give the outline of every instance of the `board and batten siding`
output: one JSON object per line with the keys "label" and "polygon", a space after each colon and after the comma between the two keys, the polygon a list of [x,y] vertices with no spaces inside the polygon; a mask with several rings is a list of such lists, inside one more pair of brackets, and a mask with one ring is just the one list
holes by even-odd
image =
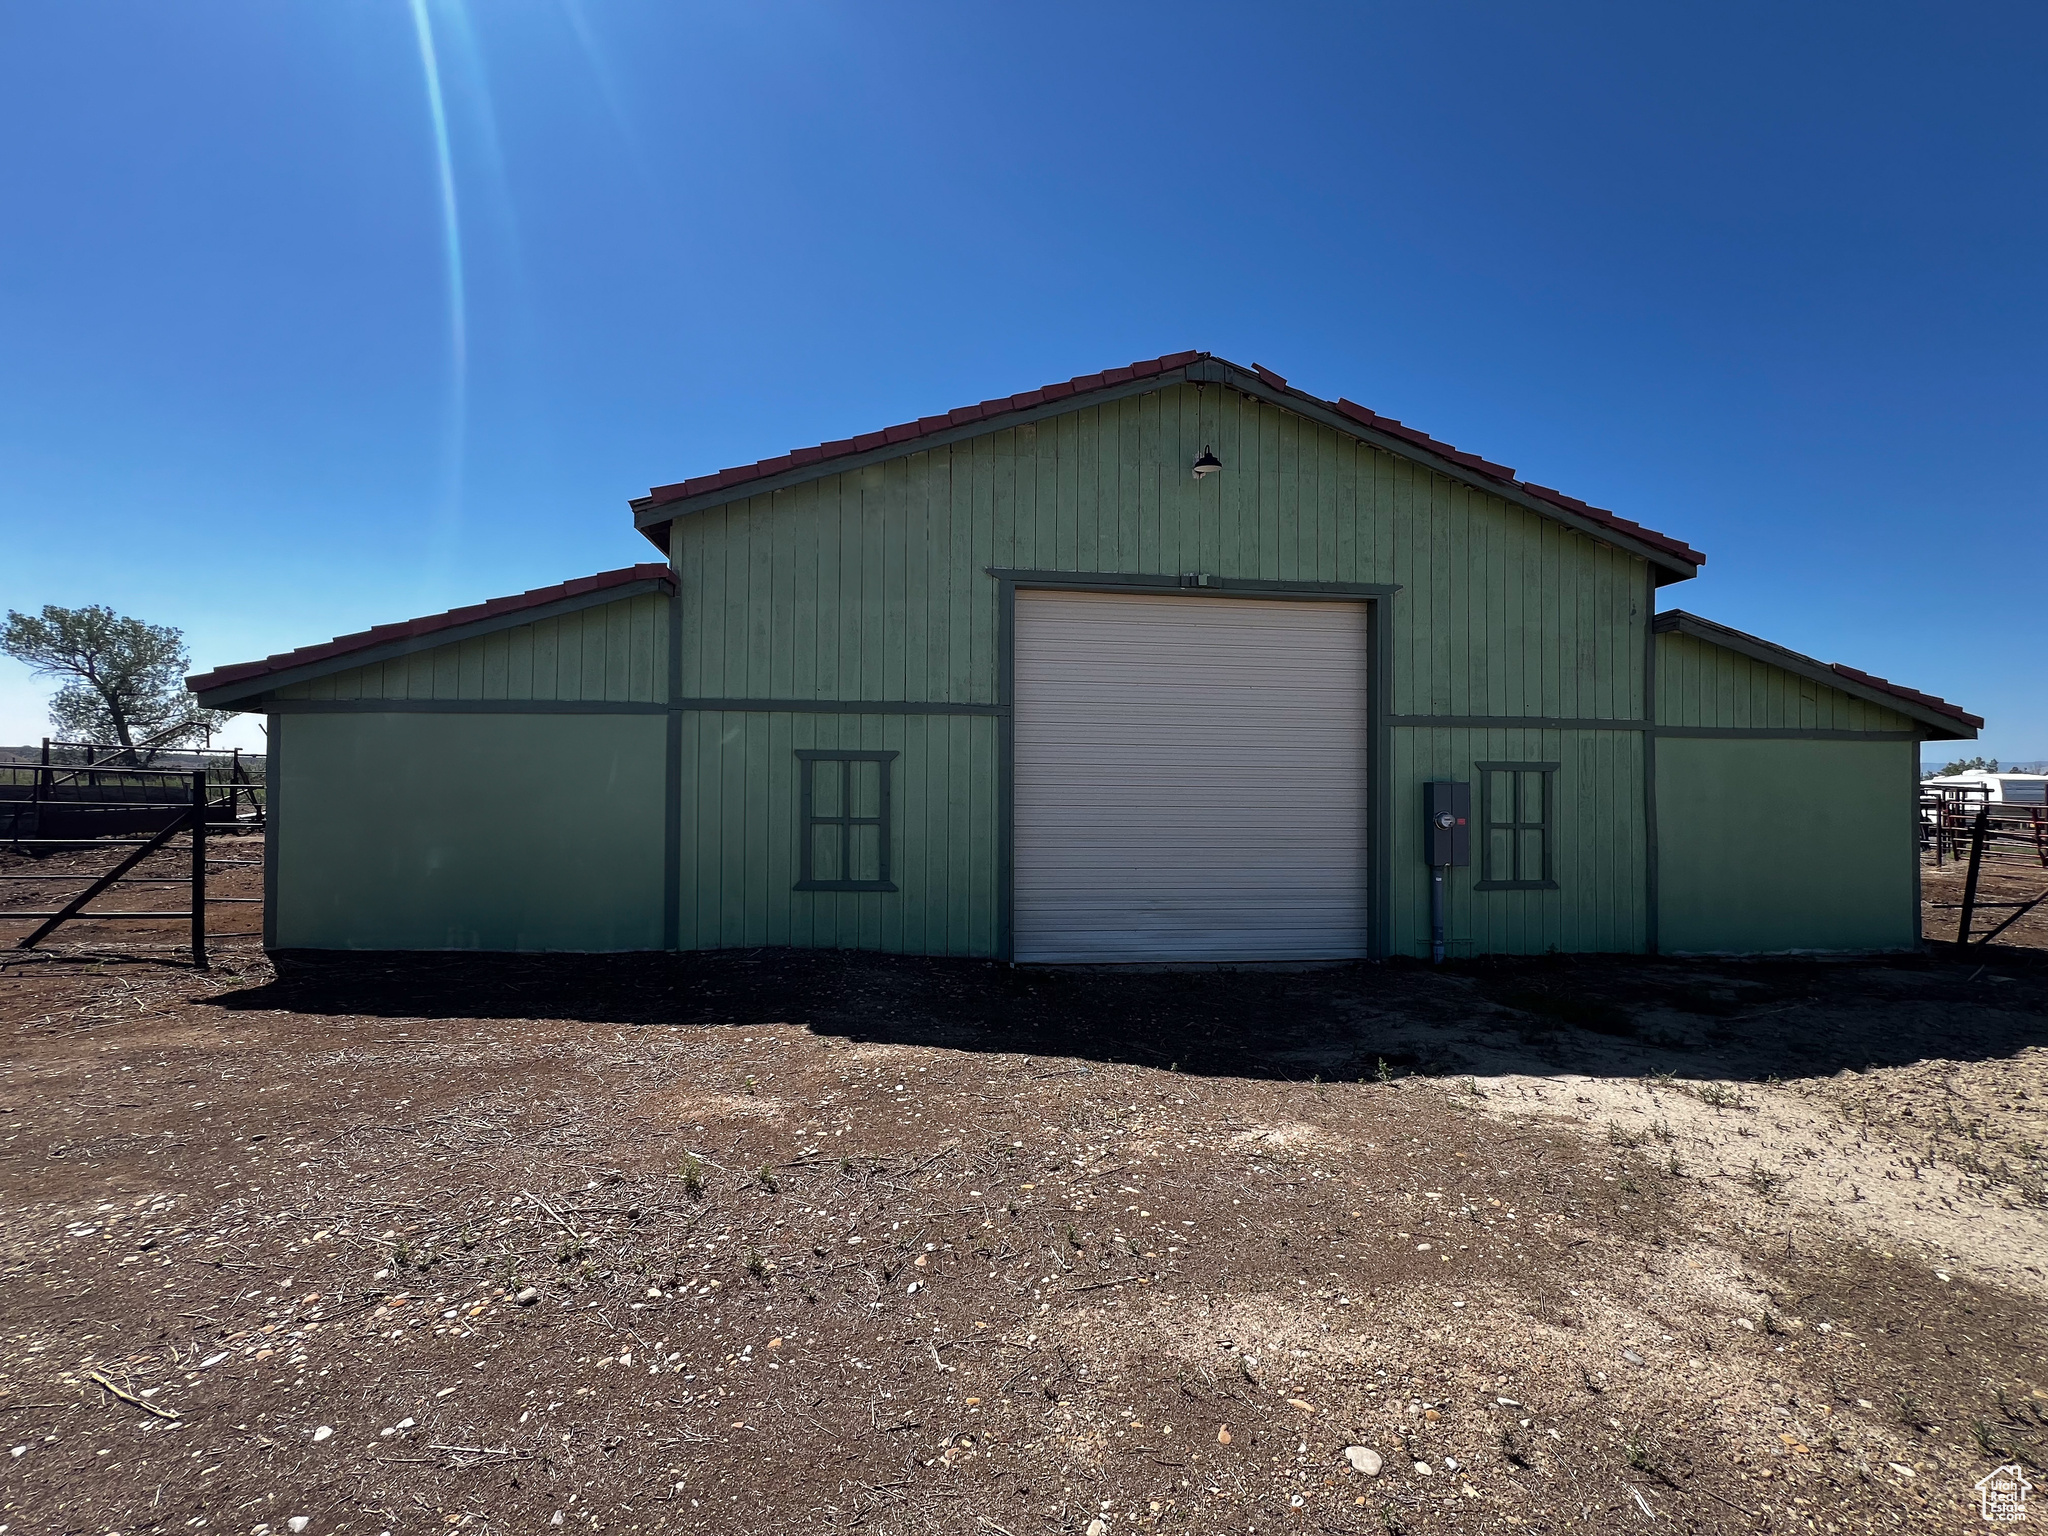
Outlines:
{"label": "board and batten siding", "polygon": [[1912,732],[1918,729],[1914,721],[1899,713],[1764,662],[1684,634],[1668,633],[1657,636],[1656,723],[1674,727],[1875,732]]}
{"label": "board and batten siding", "polygon": [[278,689],[275,698],[292,701],[526,701],[656,703],[666,699],[668,665],[666,596],[641,594],[463,641],[423,649],[408,655]]}
{"label": "board and batten siding", "polygon": [[[1266,581],[1395,584],[1389,708],[1393,713],[1635,719],[1643,694],[1645,562],[1610,545],[1282,409],[1212,386],[1181,385],[690,513],[672,523],[672,559],[684,596],[683,695],[696,697],[995,702],[996,592],[988,568],[1156,574],[1195,572]],[[1226,469],[1197,483],[1187,468],[1207,444]]]}
{"label": "board and batten siding", "polygon": [[[992,717],[693,710],[681,716],[682,775],[679,945],[686,949],[788,945],[964,956],[992,955],[997,947],[997,721]],[[801,829],[797,750],[893,751],[890,874],[897,891],[798,891]]]}
{"label": "board and batten siding", "polygon": [[1772,663],[1684,633],[1656,635],[1658,738],[1655,771],[1659,948],[1668,954],[1907,950],[1919,942],[1917,783],[1918,738],[1926,729],[1908,716]]}
{"label": "board and batten siding", "polygon": [[[693,713],[685,715],[683,946],[825,942],[942,953],[998,954],[998,729],[991,718],[888,714],[888,704],[991,707],[1000,702],[996,568],[1389,586],[1381,711],[1407,720],[1389,734],[1393,953],[1427,947],[1413,915],[1428,888],[1413,833],[1422,777],[1474,778],[1473,762],[1511,756],[1496,734],[1417,725],[1414,716],[1640,720],[1651,587],[1641,558],[1336,430],[1220,386],[1177,385],[689,513],[670,525],[682,614],[680,696],[696,710],[743,701],[863,702],[857,729],[886,741],[949,742],[945,857],[919,845],[925,876],[918,894],[793,892],[787,848],[796,838],[793,763],[802,730],[855,730],[835,716]],[[1573,857],[1555,892],[1465,892],[1470,917],[1506,951],[1643,947],[1641,740],[1626,730],[1558,741],[1559,787],[1591,852]],[[937,828],[929,807],[898,816],[898,856],[910,857],[914,823]],[[1188,467],[1206,445],[1225,470],[1196,482]],[[900,768],[899,805],[925,772]]]}
{"label": "board and batten siding", "polygon": [[[1391,854],[1394,871],[1423,870],[1420,789],[1409,788],[1434,779],[1467,780],[1473,787],[1473,868],[1454,870],[1446,888],[1449,954],[1640,951],[1647,942],[1643,734],[1632,730],[1430,729],[1393,732],[1390,773],[1401,790],[1391,829]],[[1558,890],[1474,890],[1483,853],[1482,805],[1475,762],[1557,763],[1552,802],[1552,858]],[[1395,880],[1390,953],[1426,956],[1431,938],[1427,870],[1418,879]]]}

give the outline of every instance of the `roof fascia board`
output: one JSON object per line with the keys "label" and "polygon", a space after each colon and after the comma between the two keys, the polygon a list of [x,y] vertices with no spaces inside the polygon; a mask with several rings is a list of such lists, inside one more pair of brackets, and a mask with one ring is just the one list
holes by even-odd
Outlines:
{"label": "roof fascia board", "polygon": [[489,616],[464,624],[395,639],[365,648],[343,652],[276,673],[268,673],[206,691],[196,697],[203,707],[247,710],[255,698],[295,684],[429,650],[656,591],[666,591],[670,582],[660,578],[647,578],[570,596],[550,603]]}
{"label": "roof fascia board", "polygon": [[999,431],[1185,383],[1218,383],[1339,431],[1358,440],[1642,558],[1672,580],[1691,579],[1698,568],[1630,536],[1525,491],[1515,484],[1481,474],[1393,435],[1377,431],[1303,395],[1270,386],[1258,376],[1212,357],[1176,369],[951,428],[910,440],[792,468],[773,475],[678,500],[634,506],[635,527],[643,533],[685,515]]}
{"label": "roof fascia board", "polygon": [[901,442],[791,468],[780,473],[674,501],[633,505],[636,528],[641,530],[722,505],[967,440],[1017,426],[1032,424],[1094,405],[1139,396],[1186,380],[1195,364],[1121,384],[1066,396],[1061,399],[971,422]]}
{"label": "roof fascia board", "polygon": [[1921,739],[1975,740],[1977,731],[1962,721],[1925,708],[1914,701],[1863,684],[1814,659],[1681,610],[1667,610],[1656,614],[1652,625],[1656,633],[1679,633],[1780,669],[1934,727],[1940,734]]}
{"label": "roof fascia board", "polygon": [[1272,386],[1257,376],[1216,360],[1188,368],[1189,375],[1217,382],[1347,434],[1374,447],[1422,465],[1433,471],[1633,554],[1678,580],[1696,577],[1698,568],[1616,530],[1531,494],[1513,483],[1479,473],[1391,434],[1382,433],[1312,399]]}

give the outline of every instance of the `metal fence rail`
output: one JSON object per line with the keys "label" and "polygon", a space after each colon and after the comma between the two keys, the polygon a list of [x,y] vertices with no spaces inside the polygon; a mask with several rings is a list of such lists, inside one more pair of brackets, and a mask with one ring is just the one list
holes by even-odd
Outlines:
{"label": "metal fence rail", "polygon": [[[0,763],[0,839],[18,851],[37,846],[63,846],[106,841],[110,834],[154,833],[189,813],[191,770],[144,767],[127,760],[148,754],[139,750],[103,749],[93,744],[78,744],[76,750],[86,761],[69,763],[53,758],[53,751],[74,745],[45,739],[39,763]],[[220,774],[213,776],[205,817],[215,824],[261,828],[267,811],[267,786],[262,770],[244,759],[238,749],[211,754],[221,760]]]}
{"label": "metal fence rail", "polygon": [[[86,880],[85,888],[57,909],[45,911],[0,910],[0,921],[33,921],[38,925],[13,946],[18,950],[31,950],[63,924],[76,921],[188,921],[193,967],[207,970],[207,908],[209,904],[260,902],[260,898],[210,897],[207,891],[209,828],[218,825],[217,803],[209,794],[207,775],[204,769],[176,776],[185,780],[186,804],[158,832],[147,838],[95,839],[88,845],[126,848],[131,850],[101,875],[60,874],[7,876],[11,880]],[[121,883],[156,886],[181,884],[189,889],[189,907],[176,911],[86,911],[88,904]],[[166,850],[180,833],[190,836],[190,872],[180,877],[131,875],[130,871],[155,854]],[[80,839],[17,838],[18,845],[79,847]],[[220,861],[254,866],[259,860]]]}
{"label": "metal fence rail", "polygon": [[2048,806],[1990,801],[1977,785],[1967,790],[1922,791],[1920,802],[1920,844],[1922,852],[1933,852],[1937,868],[1951,861],[1961,862],[1975,845],[1977,826],[1981,816],[1986,826],[1980,859],[2027,864],[2048,869]]}
{"label": "metal fence rail", "polygon": [[[2048,900],[2048,889],[2026,901],[1980,900],[1977,893],[1984,863],[1995,845],[2024,846],[2029,852],[2013,856],[2023,858],[2040,853],[2038,822],[2032,823],[2033,832],[1998,825],[1993,819],[1994,805],[1979,805],[1970,824],[1968,864],[1963,900],[1958,903],[1940,902],[1931,904],[1938,908],[1960,908],[1956,940],[1957,945],[1986,944]],[[1973,932],[1978,911],[2006,910],[2009,915],[1982,936]],[[2040,857],[2039,862],[2048,863],[2048,857]],[[2019,810],[2039,809],[2021,806]]]}

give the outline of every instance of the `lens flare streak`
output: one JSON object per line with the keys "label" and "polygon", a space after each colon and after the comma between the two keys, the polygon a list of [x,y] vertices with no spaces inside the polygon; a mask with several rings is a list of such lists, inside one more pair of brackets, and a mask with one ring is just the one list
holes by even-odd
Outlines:
{"label": "lens flare streak", "polygon": [[458,481],[465,429],[467,372],[467,310],[461,228],[447,115],[431,19],[425,0],[409,0],[424,78],[437,158],[449,311],[452,372],[451,393],[451,438],[449,448],[450,502]]}

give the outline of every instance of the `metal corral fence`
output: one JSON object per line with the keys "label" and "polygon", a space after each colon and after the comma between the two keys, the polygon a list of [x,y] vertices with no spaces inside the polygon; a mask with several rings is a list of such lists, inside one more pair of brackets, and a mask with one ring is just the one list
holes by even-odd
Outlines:
{"label": "metal corral fence", "polygon": [[[1959,902],[1934,902],[1933,907],[1960,908],[1955,942],[1959,945],[1986,944],[2048,900],[2048,889],[2025,901],[1979,899],[1980,876],[1988,859],[2039,867],[2048,864],[2048,845],[2044,845],[2043,807],[1978,800],[1973,808],[1945,803],[1937,806],[1938,819],[1933,835],[1938,865],[1946,842],[1951,857],[1968,862],[1963,899]],[[1975,933],[1977,914],[2003,910],[2007,915],[1986,933]],[[1968,833],[1950,821],[1968,815]]]}
{"label": "metal corral fence", "polygon": [[[148,813],[162,822],[149,837],[18,836],[9,840],[11,848],[35,858],[54,851],[126,850],[109,868],[95,874],[67,870],[0,874],[0,882],[83,882],[85,887],[55,910],[25,910],[0,906],[0,923],[33,923],[33,928],[12,945],[17,950],[31,950],[63,924],[76,921],[154,922],[171,921],[189,923],[191,961],[197,969],[207,969],[207,908],[222,903],[260,904],[261,898],[210,895],[207,884],[212,868],[233,865],[261,866],[261,858],[224,858],[209,854],[210,837],[229,831],[245,849],[258,852],[263,844],[252,835],[260,825],[260,815],[236,816],[231,808],[247,796],[249,785],[239,782],[209,787],[207,771],[123,769],[122,801],[93,802],[93,808]],[[190,904],[179,910],[84,910],[100,895],[122,882],[130,886],[188,888]],[[168,854],[185,867],[176,875],[137,871],[157,854]],[[168,799],[173,790],[183,795],[181,807]]]}
{"label": "metal corral fence", "polygon": [[1920,849],[1934,854],[1937,867],[1969,857],[1980,818],[1985,822],[1982,859],[2048,868],[2048,806],[1989,800],[1988,786],[1977,784],[1935,787],[1920,786]]}
{"label": "metal corral fence", "polygon": [[261,829],[266,810],[265,758],[236,750],[183,749],[176,751],[44,739],[38,762],[0,763],[0,841],[22,852],[32,845],[88,842],[110,836],[156,832],[191,812],[190,787],[194,768],[212,778],[205,813],[209,822]]}

